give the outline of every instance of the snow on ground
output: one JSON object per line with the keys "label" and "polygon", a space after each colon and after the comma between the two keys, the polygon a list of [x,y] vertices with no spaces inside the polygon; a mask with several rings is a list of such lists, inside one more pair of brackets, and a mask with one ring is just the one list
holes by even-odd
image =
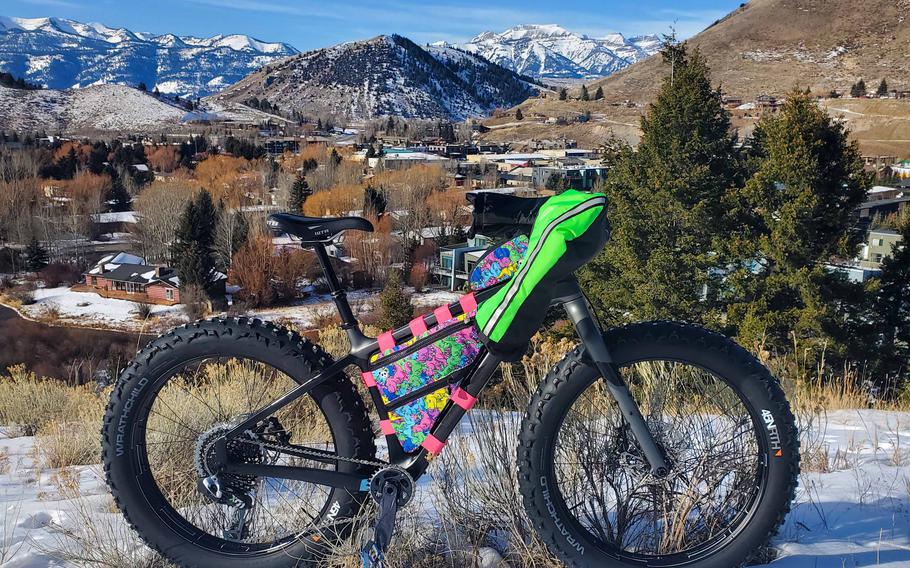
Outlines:
{"label": "snow on ground", "polygon": [[[832,472],[803,472],[794,507],[774,544],[781,556],[767,568],[836,568],[868,566],[910,567],[910,413],[858,410],[829,413],[826,426],[817,427],[804,438],[825,443]],[[0,506],[4,511],[0,528],[0,563],[6,568],[38,568],[67,565],[54,559],[52,551],[66,545],[59,530],[88,522],[123,528],[119,515],[113,512],[98,466],[68,467],[67,474],[35,465],[34,437],[14,437],[0,429]],[[432,503],[435,463],[420,484],[420,504]],[[76,480],[81,498],[72,500],[61,494],[59,479]],[[124,539],[123,546],[134,546],[128,532],[113,530]],[[466,418],[457,436],[469,436],[471,428]],[[79,510],[88,510],[93,519],[87,519]]]}
{"label": "snow on ground", "polygon": [[[289,306],[251,310],[248,314],[264,320],[277,321],[288,321],[303,330],[320,328],[324,321],[329,321],[337,313],[335,306],[328,294],[314,296],[307,298]],[[420,292],[412,294],[412,303],[419,313],[427,313],[437,307],[457,301],[461,294],[442,290],[436,291]],[[356,317],[360,317],[374,312],[377,308],[379,291],[356,291],[348,293],[348,298]]]}
{"label": "snow on ground", "polygon": [[769,566],[776,568],[885,566],[910,567],[910,413],[902,413],[867,410],[829,412],[827,424],[803,439],[816,440],[825,445],[834,472],[806,472],[802,474],[795,505],[777,539],[781,557]]}
{"label": "snow on ground", "polygon": [[152,307],[152,322],[143,321],[135,313],[136,303],[124,300],[105,298],[95,293],[75,292],[67,287],[41,288],[34,291],[35,303],[20,308],[27,316],[40,319],[52,315],[61,322],[78,326],[105,327],[136,331],[148,330],[149,323],[160,324],[168,323],[175,325],[186,320],[181,306],[162,306],[156,305]]}
{"label": "snow on ground", "polygon": [[[52,288],[40,288],[34,291],[35,303],[19,308],[25,315],[34,319],[54,319],[66,325],[89,327],[100,327],[130,331],[164,330],[181,324],[187,321],[182,305],[169,306],[153,305],[151,318],[147,322],[136,315],[136,303],[126,300],[106,298],[92,292],[77,292],[65,287]],[[325,294],[311,296],[288,306],[249,310],[247,315],[270,321],[286,321],[303,330],[318,329],[327,321],[331,320],[337,312],[331,297]],[[416,293],[412,296],[413,305],[420,313],[427,313],[436,307],[454,302],[460,297],[459,293],[442,290]],[[379,290],[349,292],[348,298],[357,316],[370,314],[376,310]]]}

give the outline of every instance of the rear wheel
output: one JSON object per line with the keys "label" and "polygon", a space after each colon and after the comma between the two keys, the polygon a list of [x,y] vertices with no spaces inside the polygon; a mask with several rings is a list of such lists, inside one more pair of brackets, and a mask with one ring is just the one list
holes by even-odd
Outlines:
{"label": "rear wheel", "polygon": [[754,357],[725,337],[694,326],[657,321],[613,330],[604,335],[614,362],[633,395],[655,439],[667,457],[671,470],[667,477],[655,478],[597,371],[585,362],[580,350],[570,353],[546,378],[533,399],[523,425],[519,453],[519,478],[528,514],[545,543],[570,567],[645,566],[733,567],[741,565],[755,555],[776,532],[791,504],[798,475],[798,441],[792,414],[776,379]]}
{"label": "rear wheel", "polygon": [[[179,566],[234,568],[275,568],[289,566],[321,566],[334,541],[343,537],[362,504],[365,495],[303,481],[235,474],[219,475],[217,486],[205,489],[215,471],[215,444],[231,423],[265,406],[331,362],[330,356],[295,333],[256,320],[239,318],[207,321],[183,326],[152,342],[121,375],[105,416],[102,445],[106,476],[119,509],[146,543]],[[226,450],[231,462],[306,467],[369,475],[369,467],[334,457],[373,460],[375,452],[373,437],[363,402],[345,375],[337,375],[228,443]],[[318,458],[293,457],[272,448],[291,444],[326,454]]]}

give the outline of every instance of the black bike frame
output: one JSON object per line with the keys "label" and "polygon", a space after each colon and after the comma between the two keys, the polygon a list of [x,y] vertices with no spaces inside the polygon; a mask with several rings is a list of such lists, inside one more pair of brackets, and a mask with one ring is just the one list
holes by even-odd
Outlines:
{"label": "black bike frame", "polygon": [[[371,370],[370,358],[379,351],[378,340],[363,334],[334,271],[323,242],[302,243],[314,249],[321,266],[351,346],[349,354],[301,381],[296,387],[236,424],[216,443],[215,450],[223,472],[257,476],[298,480],[360,492],[369,490],[369,478],[363,474],[340,472],[314,468],[230,462],[226,449],[227,441],[243,434],[285,406],[307,394],[314,388],[352,366],[358,367],[361,372]],[[646,458],[654,475],[663,476],[668,470],[662,450],[656,445],[632,396],[614,366],[600,330],[574,276],[559,283],[559,291],[552,305],[562,305],[573,324],[584,347],[584,361],[592,365],[600,372]],[[460,387],[475,399],[487,385],[501,361],[483,348],[478,359],[461,373],[456,373]],[[410,453],[405,452],[397,435],[385,435],[389,451],[388,465],[405,469],[415,480],[424,474],[434,456],[421,446]],[[438,440],[445,443],[467,411],[450,400],[438,417],[431,433]],[[292,445],[283,453],[326,463],[337,461],[325,452]],[[390,410],[408,402],[386,404],[377,388],[371,386],[368,390],[380,419],[388,420]],[[495,294],[501,284],[475,293],[477,304]],[[408,325],[393,331],[396,342],[413,336]],[[460,303],[456,302],[448,306],[453,316],[463,313]],[[429,328],[439,323],[432,313],[423,318]],[[316,453],[324,454],[324,458],[313,458]],[[437,383],[434,390],[442,387]]]}

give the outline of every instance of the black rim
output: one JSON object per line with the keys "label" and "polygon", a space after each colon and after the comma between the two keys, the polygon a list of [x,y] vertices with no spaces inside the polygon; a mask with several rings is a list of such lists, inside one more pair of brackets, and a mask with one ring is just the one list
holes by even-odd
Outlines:
{"label": "black rim", "polygon": [[[309,483],[303,484],[321,491],[320,496],[305,496],[296,490],[303,482],[273,478],[240,479],[234,481],[240,486],[255,482],[252,512],[256,515],[246,521],[248,535],[226,535],[223,530],[237,527],[237,507],[214,503],[204,497],[198,488],[199,471],[197,442],[207,432],[200,424],[213,429],[235,417],[258,409],[298,382],[295,378],[259,358],[213,355],[188,359],[156,377],[145,393],[137,413],[132,434],[136,451],[132,452],[138,487],[144,498],[163,523],[179,534],[183,534],[196,545],[224,554],[257,555],[285,548],[311,534],[328,532],[332,527],[318,524],[337,500],[336,489]],[[319,388],[275,414],[280,418],[296,411],[296,423],[292,420],[281,426],[290,432],[317,431],[310,425],[301,423],[305,417],[319,419],[326,438],[323,448],[311,442],[306,445],[331,453],[335,451],[336,439],[329,420],[319,402]],[[334,465],[273,454],[256,456],[249,455],[258,460],[293,460],[286,465],[338,468]],[[308,522],[288,526],[275,515],[292,511],[307,513]],[[218,373],[218,368],[234,364],[235,376],[243,377],[232,387]],[[261,371],[266,371],[270,378],[263,384]],[[195,371],[184,377],[185,370],[195,365]],[[193,406],[189,409],[177,406],[178,402]],[[238,403],[248,408],[236,413]],[[200,526],[201,521],[209,521],[209,527]],[[275,537],[266,539],[266,532],[272,532]]]}
{"label": "black rim", "polygon": [[[605,554],[617,559],[655,566],[689,564],[716,552],[734,540],[754,514],[767,483],[766,442],[760,431],[761,419],[740,390],[717,373],[693,362],[657,357],[625,362],[619,371],[627,381],[655,437],[671,461],[672,473],[662,481],[649,477],[648,468],[598,376],[575,394],[552,439],[549,477],[556,481],[557,505],[574,530]],[[593,413],[573,412],[580,401],[589,401],[589,407],[603,412],[598,425]],[[632,381],[630,375],[630,368],[652,369],[650,380],[642,381],[642,371]],[[713,385],[713,391],[702,389],[702,396],[692,396],[696,387]],[[682,404],[667,408],[669,395]],[[689,370],[680,374],[678,365],[689,366]],[[574,478],[567,478],[565,471],[575,471]],[[671,381],[665,371],[672,365]],[[655,394],[665,395],[662,401]]]}

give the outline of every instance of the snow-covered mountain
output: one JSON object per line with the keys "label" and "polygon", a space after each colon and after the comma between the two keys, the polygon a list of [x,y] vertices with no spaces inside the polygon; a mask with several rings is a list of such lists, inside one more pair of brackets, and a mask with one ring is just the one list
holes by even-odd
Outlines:
{"label": "snow-covered mountain", "polygon": [[217,35],[211,38],[179,37],[172,34],[158,35],[57,18],[24,19],[0,16],[0,70],[53,89],[79,88],[100,84],[120,84],[135,85],[144,82],[151,91],[156,87],[162,92],[182,96],[204,96],[221,90],[262,66],[299,52],[285,43],[268,43],[243,35]]}
{"label": "snow-covered mountain", "polygon": [[[625,38],[622,34],[614,33],[600,38],[596,38],[571,32],[555,24],[545,25],[526,24],[513,27],[501,33],[489,31],[482,33],[459,47],[467,51],[479,54],[491,61],[520,73],[544,79],[587,79],[604,77],[657,52],[660,46],[660,39],[654,35]],[[447,45],[441,42],[432,45]]]}
{"label": "snow-covered mountain", "polygon": [[447,46],[420,47],[407,38],[391,35],[337,45],[304,53],[273,64],[247,77],[209,101],[244,102],[254,97],[278,106],[284,111],[296,111],[309,116],[330,115],[351,119],[364,119],[389,115],[417,118],[446,118],[460,120],[470,117],[485,116],[494,108],[514,106],[539,91],[531,78],[521,76],[478,55]]}

